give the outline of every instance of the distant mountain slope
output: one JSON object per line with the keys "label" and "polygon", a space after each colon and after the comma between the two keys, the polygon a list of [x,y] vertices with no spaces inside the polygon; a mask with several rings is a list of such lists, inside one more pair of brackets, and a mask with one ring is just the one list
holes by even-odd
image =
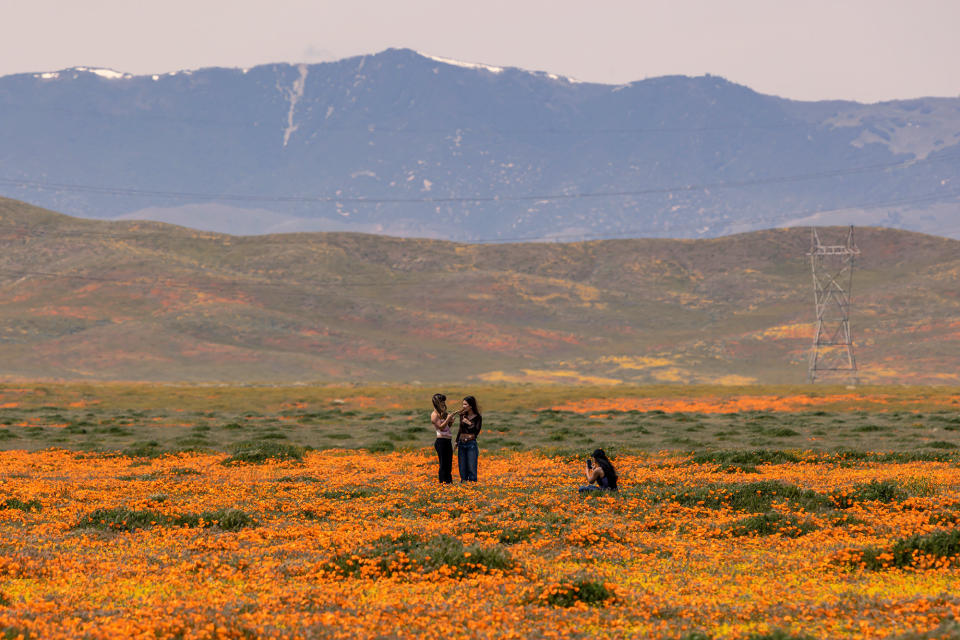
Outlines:
{"label": "distant mountain slope", "polygon": [[[764,95],[716,77],[661,77],[619,86],[580,83],[542,73],[452,64],[407,50],[390,51],[316,65],[266,65],[247,70],[218,68],[141,77],[84,68],[0,77],[0,194],[90,218],[149,217],[172,221],[188,218],[198,227],[238,233],[261,233],[294,216],[293,228],[360,231],[469,241],[531,238],[706,237],[793,224],[879,224],[960,238],[960,99],[930,98],[865,105],[848,102],[797,102]],[[203,214],[195,205],[216,203],[221,214]]]}
{"label": "distant mountain slope", "polygon": [[[1,378],[112,379],[164,381],[398,381],[741,382],[782,383],[804,381],[813,315],[806,229],[755,232],[708,240],[613,240],[582,243],[471,245],[346,233],[233,237],[148,222],[101,222],[67,217],[7,199],[0,199],[0,232],[6,249],[0,256],[0,374]],[[863,255],[855,276],[852,322],[864,382],[960,383],[960,241],[901,231],[861,227],[856,235]],[[824,241],[843,237],[843,229],[823,229]]]}

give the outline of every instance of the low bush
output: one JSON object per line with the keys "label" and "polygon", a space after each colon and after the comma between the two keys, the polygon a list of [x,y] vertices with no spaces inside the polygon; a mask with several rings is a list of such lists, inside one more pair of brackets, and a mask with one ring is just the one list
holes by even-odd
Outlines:
{"label": "low bush", "polygon": [[764,429],[763,434],[770,437],[789,437],[801,435],[796,431],[787,427],[779,427],[777,428]]}
{"label": "low bush", "polygon": [[846,563],[860,565],[869,570],[880,570],[890,568],[925,568],[938,563],[952,565],[960,564],[960,529],[943,529],[924,534],[918,534],[896,541],[888,548],[867,547],[846,557]]}
{"label": "low bush", "polygon": [[884,503],[899,502],[911,496],[912,492],[908,491],[901,483],[893,480],[886,480],[880,481],[874,480],[867,483],[860,483],[846,489],[832,491],[829,495],[837,509],[846,509],[851,507],[855,504],[874,501]]}
{"label": "low bush", "polygon": [[715,509],[724,508],[740,511],[759,513],[769,511],[773,503],[786,501],[807,511],[814,511],[827,509],[833,506],[829,498],[817,492],[781,482],[768,480],[744,483],[728,483],[709,485],[681,490],[661,489],[655,499],[673,501],[686,506],[702,506]]}
{"label": "low bush", "polygon": [[349,489],[333,489],[321,491],[319,494],[320,497],[328,499],[349,500],[377,495],[378,491],[371,487],[357,487]]}
{"label": "low bush", "polygon": [[955,453],[924,451],[910,452],[868,452],[844,449],[838,449],[828,457],[842,463],[860,462],[883,463],[895,463],[925,461],[934,462],[950,462],[960,460],[960,455]]}
{"label": "low bush", "polygon": [[381,440],[374,443],[368,447],[368,451],[372,453],[382,453],[391,452],[395,450],[395,446],[391,441],[387,440]]}
{"label": "low bush", "polygon": [[893,640],[960,640],[960,624],[951,616],[939,622],[941,623],[935,628],[925,632],[919,631],[909,632],[893,637]]}
{"label": "low bush", "polygon": [[780,535],[792,538],[800,537],[816,529],[815,524],[808,519],[802,519],[792,514],[785,514],[778,512],[768,512],[738,520],[727,527],[723,533],[731,537]]}
{"label": "low bush", "polygon": [[601,606],[615,600],[617,596],[611,585],[595,580],[587,578],[578,578],[570,581],[547,586],[541,593],[539,598],[542,603],[557,607],[569,607],[579,602],[594,606]]}
{"label": "low bush", "polygon": [[794,634],[780,629],[764,633],[752,634],[745,640],[812,640],[811,636]]}
{"label": "low bush", "polygon": [[699,464],[713,463],[718,464],[749,464],[753,465],[766,464],[777,464],[798,462],[802,459],[795,453],[779,450],[756,449],[745,451],[717,451],[700,453],[693,456],[692,461]]}
{"label": "low bush", "polygon": [[129,457],[156,457],[166,452],[157,441],[140,441],[132,444],[128,447],[122,450],[122,455]]}
{"label": "low bush", "polygon": [[0,504],[0,510],[7,509],[15,509],[27,512],[40,512],[42,507],[41,503],[38,499],[22,500],[18,498],[8,498]]}
{"label": "low bush", "polygon": [[542,528],[534,526],[519,526],[521,527],[506,528],[499,533],[498,540],[501,544],[510,545],[528,541],[543,530]]}
{"label": "low bush", "polygon": [[116,531],[133,531],[157,526],[178,527],[217,527],[223,530],[232,531],[257,524],[255,519],[241,510],[230,508],[204,512],[200,514],[167,515],[153,510],[136,510],[123,507],[97,509],[83,517],[75,524],[73,528],[91,528]]}
{"label": "low bush", "polygon": [[440,535],[425,539],[411,533],[405,533],[397,535],[385,536],[356,551],[344,552],[331,559],[326,566],[327,570],[345,576],[359,576],[370,575],[385,576],[442,571],[452,577],[461,577],[473,574],[502,572],[513,568],[514,562],[508,552],[498,545],[488,546],[475,545],[466,546],[458,539],[448,535]]}
{"label": "low bush", "polygon": [[270,441],[243,441],[234,446],[232,455],[223,461],[223,464],[261,464],[271,461],[293,460],[298,461],[302,460],[306,449],[302,446]]}
{"label": "low bush", "polygon": [[150,527],[156,525],[170,525],[170,517],[152,510],[136,510],[120,507],[122,508],[99,508],[83,517],[75,524],[73,528],[92,528],[123,531],[131,531]]}

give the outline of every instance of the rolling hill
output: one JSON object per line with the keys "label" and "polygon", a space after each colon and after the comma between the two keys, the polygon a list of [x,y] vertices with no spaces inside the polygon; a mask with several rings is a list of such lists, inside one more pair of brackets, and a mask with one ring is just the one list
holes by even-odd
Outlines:
{"label": "rolling hill", "polygon": [[[470,244],[347,233],[310,233],[249,237],[229,236],[151,222],[107,222],[73,218],[8,199],[0,199],[0,233],[5,249],[0,257],[0,374],[3,378],[285,383],[296,382],[486,381],[491,382],[803,382],[813,321],[812,286],[805,253],[810,243],[807,229],[772,230],[701,240],[610,240],[576,243]],[[857,228],[858,243],[863,253],[855,275],[852,326],[865,383],[960,383],[960,241],[884,228]],[[821,238],[842,237],[843,229],[821,229]]]}

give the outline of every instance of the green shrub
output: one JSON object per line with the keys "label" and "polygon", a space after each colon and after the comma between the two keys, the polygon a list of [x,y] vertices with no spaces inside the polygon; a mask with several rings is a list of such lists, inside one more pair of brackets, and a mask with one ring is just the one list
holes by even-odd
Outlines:
{"label": "green shrub", "polygon": [[9,498],[0,504],[0,510],[5,509],[17,509],[26,512],[34,511],[35,512],[40,512],[42,507],[41,502],[37,499],[31,499],[26,501],[15,498]]}
{"label": "green shrub", "polygon": [[956,449],[958,448],[956,444],[952,442],[946,441],[933,441],[921,445],[928,448],[949,449]]}
{"label": "green shrub", "polygon": [[902,484],[894,480],[874,480],[867,483],[859,483],[849,489],[835,490],[828,495],[838,509],[846,509],[852,507],[854,504],[873,501],[885,503],[898,502],[910,497],[911,493],[904,488]]}
{"label": "green shrub", "polygon": [[725,473],[735,473],[739,472],[746,473],[760,473],[755,465],[747,463],[736,463],[734,464],[724,464],[719,466],[719,470]]}
{"label": "green shrub", "polygon": [[812,640],[810,636],[794,634],[783,630],[776,630],[765,633],[753,634],[747,637],[747,640]]}
{"label": "green shrub", "polygon": [[796,431],[786,427],[777,427],[779,428],[766,429],[763,433],[768,436],[773,437],[788,437],[801,435]]}
{"label": "green shrub", "polygon": [[368,447],[368,451],[372,453],[382,453],[391,452],[395,449],[394,445],[391,441],[387,440],[381,440],[374,443]]}
{"label": "green shrub", "polygon": [[500,543],[509,545],[527,541],[531,539],[542,530],[540,527],[532,526],[523,526],[525,527],[506,528],[499,534],[498,539]]}
{"label": "green shrub", "polygon": [[579,578],[569,582],[546,587],[540,595],[540,600],[546,604],[558,607],[569,607],[579,602],[595,606],[600,606],[616,599],[615,592],[604,583],[596,580],[585,578]]}
{"label": "green shrub", "polygon": [[686,506],[702,506],[715,509],[728,508],[733,510],[757,513],[769,511],[773,503],[785,501],[809,511],[823,510],[832,506],[831,499],[814,491],[777,481],[766,480],[746,483],[730,483],[709,485],[678,491],[660,489],[659,499],[667,499]]}
{"label": "green shrub", "polygon": [[306,448],[297,445],[268,441],[244,441],[235,445],[233,449],[233,455],[223,461],[223,464],[235,464],[242,463],[261,464],[268,461],[285,460],[302,460]]}
{"label": "green shrub", "polygon": [[778,512],[769,512],[740,519],[727,527],[725,533],[731,537],[754,536],[766,536],[778,534],[792,538],[800,537],[816,529],[815,525],[808,519],[803,520],[792,514],[785,514]]}
{"label": "green shrub", "polygon": [[250,526],[254,526],[258,523],[253,517],[241,510],[234,508],[228,508],[212,511],[202,512],[199,517],[203,522],[205,527],[217,527],[226,531],[235,531]]}
{"label": "green shrub", "polygon": [[348,500],[372,496],[378,493],[373,487],[356,487],[349,489],[334,489],[321,491],[319,494],[320,497],[328,499],[341,499]]}
{"label": "green shrub", "polygon": [[365,571],[373,570],[380,575],[387,576],[417,572],[428,573],[444,568],[454,577],[509,570],[515,565],[508,551],[497,545],[486,547],[476,544],[465,547],[461,541],[449,535],[440,535],[425,539],[410,533],[404,534],[383,536],[359,550],[338,554],[327,563],[327,569],[346,576],[360,575]]}
{"label": "green shrub", "polygon": [[921,557],[925,556],[946,559],[955,565],[960,559],[960,529],[943,529],[924,534],[918,534],[896,541],[889,549],[879,549],[875,547],[867,547],[862,550],[860,561],[866,569],[879,570],[892,567],[899,568],[918,566]]}
{"label": "green shrub", "polygon": [[256,520],[241,510],[230,508],[204,512],[199,514],[166,515],[153,510],[136,510],[123,507],[116,508],[99,508],[83,517],[75,524],[73,528],[91,528],[118,531],[132,531],[156,526],[179,527],[218,527],[224,530],[233,531],[256,524]]}
{"label": "green shrub", "polygon": [[132,444],[122,451],[122,455],[129,457],[156,457],[165,453],[158,442],[154,441],[140,441]]}
{"label": "green shrub", "polygon": [[960,459],[960,455],[955,453],[924,451],[910,452],[868,452],[843,449],[837,449],[830,457],[841,463],[863,462],[891,463],[924,461],[939,462],[949,462]]}
{"label": "green shrub", "polygon": [[960,624],[953,617],[947,617],[935,628],[925,632],[916,631],[898,635],[892,638],[892,640],[960,640]]}
{"label": "green shrub", "polygon": [[276,482],[291,483],[316,483],[321,481],[316,478],[312,476],[302,475],[304,476],[284,476],[276,479]]}
{"label": "green shrub", "polygon": [[776,464],[798,462],[802,459],[796,454],[780,450],[755,449],[748,451],[722,451],[706,452],[694,455],[692,461],[699,464],[713,463],[718,464],[750,464],[754,465],[765,464]]}
{"label": "green shrub", "polygon": [[110,530],[131,531],[138,529],[148,528],[152,526],[169,524],[169,517],[153,510],[136,510],[120,507],[122,508],[99,508],[83,517],[75,524],[73,528],[93,528]]}
{"label": "green shrub", "polygon": [[939,525],[955,525],[960,523],[960,512],[952,511],[948,511],[944,512],[932,513],[928,521],[930,524]]}

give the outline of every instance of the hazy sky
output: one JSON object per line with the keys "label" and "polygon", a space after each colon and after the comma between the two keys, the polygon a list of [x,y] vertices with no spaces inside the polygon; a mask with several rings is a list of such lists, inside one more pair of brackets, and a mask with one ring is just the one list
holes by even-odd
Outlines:
{"label": "hazy sky", "polygon": [[271,0],[0,0],[0,74],[56,70],[74,66],[99,66],[139,74],[209,66],[247,67],[268,62],[317,62],[404,46],[437,56],[552,72],[590,81],[620,83],[667,74],[716,74],[766,93],[801,99],[843,98],[870,102],[894,98],[960,95],[960,0],[528,0]]}

